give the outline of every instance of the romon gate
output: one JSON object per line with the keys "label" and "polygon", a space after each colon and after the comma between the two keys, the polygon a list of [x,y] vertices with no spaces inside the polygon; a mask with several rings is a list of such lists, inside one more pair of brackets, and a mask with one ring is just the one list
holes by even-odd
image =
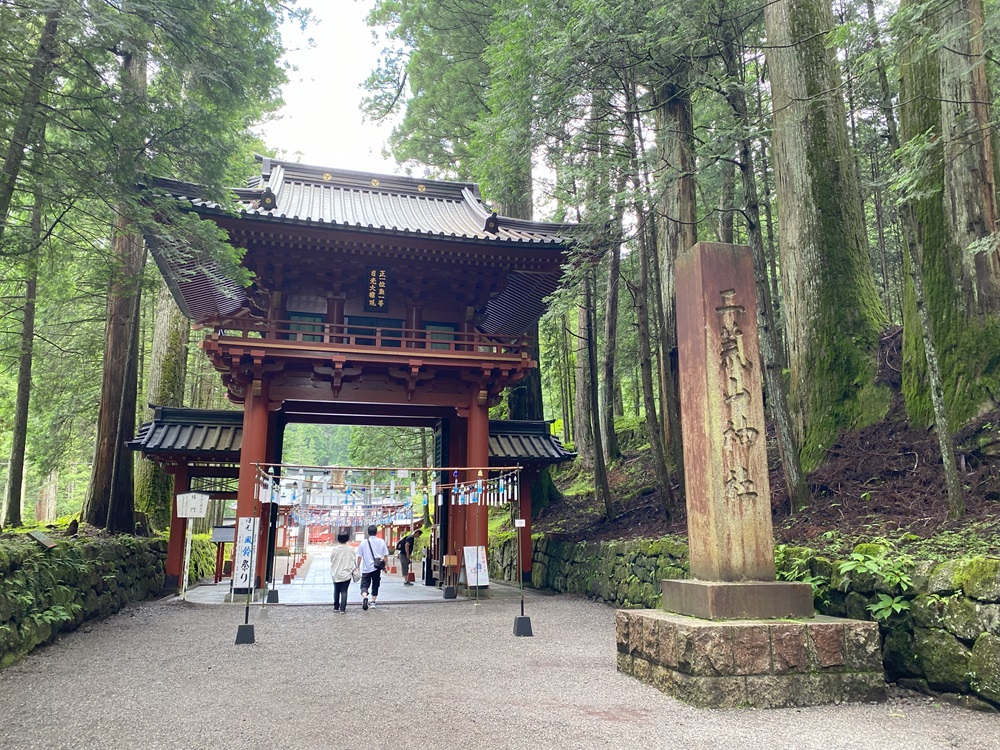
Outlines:
{"label": "romon gate", "polygon": [[[207,477],[237,479],[233,524],[238,532],[232,564],[234,596],[268,586],[286,547],[277,540],[304,544],[312,515],[381,519],[390,538],[409,521],[429,526],[426,580],[439,584],[463,573],[467,551],[488,548],[488,503],[509,504],[524,522],[521,577],[530,570],[530,487],[542,466],[571,458],[541,421],[490,422],[489,411],[512,386],[522,393],[516,402],[541,404],[537,343],[530,336],[559,282],[574,227],[501,217],[484,205],[476,185],[338,170],[259,157],[261,173],[233,192],[238,211],[209,200],[198,185],[154,178],[149,187],[225,231],[252,283],[244,288],[209,256],[160,246],[149,236],[150,250],[181,312],[208,331],[202,346],[237,412],[161,410],[131,444],[174,472],[175,494],[183,494]],[[288,467],[281,460],[285,425],[298,422],[425,427],[434,431],[434,469],[409,469],[405,477],[386,469]],[[173,510],[167,576],[179,580],[187,519]],[[296,503],[282,504],[297,480]]]}

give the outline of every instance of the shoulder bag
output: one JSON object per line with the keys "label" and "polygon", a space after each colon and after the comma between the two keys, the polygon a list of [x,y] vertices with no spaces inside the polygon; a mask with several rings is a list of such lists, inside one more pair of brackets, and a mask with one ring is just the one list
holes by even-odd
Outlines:
{"label": "shoulder bag", "polygon": [[373,566],[375,570],[380,571],[385,570],[385,563],[384,559],[380,558],[376,558],[371,544],[370,537],[367,540],[367,541],[373,560]]}

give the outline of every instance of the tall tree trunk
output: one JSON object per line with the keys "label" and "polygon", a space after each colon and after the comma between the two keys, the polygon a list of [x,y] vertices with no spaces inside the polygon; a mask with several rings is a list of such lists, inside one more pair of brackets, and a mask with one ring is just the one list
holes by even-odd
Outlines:
{"label": "tall tree trunk", "polygon": [[594,464],[594,449],[593,416],[591,412],[591,396],[590,391],[587,342],[589,338],[588,323],[590,317],[586,297],[582,296],[578,299],[577,312],[577,328],[575,340],[575,365],[574,438],[579,464],[583,470],[592,471]]}
{"label": "tall tree trunk", "polygon": [[940,43],[938,58],[941,75],[941,131],[943,139],[944,193],[948,221],[960,251],[961,285],[971,312],[983,318],[1000,314],[1000,250],[996,241],[983,243],[997,231],[997,201],[992,138],[993,126],[989,112],[992,96],[987,78],[987,58],[984,52],[984,17],[982,0],[950,0],[940,11]]}
{"label": "tall tree trunk", "polygon": [[808,469],[817,465],[842,429],[870,424],[883,416],[888,408],[889,394],[875,383],[878,337],[885,321],[873,275],[863,224],[859,182],[847,137],[843,104],[839,94],[839,78],[832,51],[826,47],[826,36],[834,22],[826,0],[777,0],[764,6],[768,41],[767,60],[772,81],[774,122],[774,153],[777,172],[781,265],[791,384],[791,404],[801,442],[803,466]]}
{"label": "tall tree trunk", "polygon": [[596,500],[603,505],[605,516],[610,521],[616,516],[609,484],[599,421],[598,376],[595,307],[592,290],[595,285],[593,277],[594,272],[591,268],[584,276],[584,299],[586,313],[588,317],[586,326],[587,336],[586,345],[588,378],[589,382],[587,391],[590,401],[590,413],[595,424],[591,426],[594,439],[593,463]]}
{"label": "tall tree trunk", "polygon": [[31,226],[33,246],[25,261],[25,268],[27,276],[18,361],[18,377],[7,479],[4,495],[3,510],[0,526],[8,528],[21,526],[23,522],[21,513],[27,436],[35,328],[36,299],[41,237],[42,203],[41,196],[36,192],[32,211]]}
{"label": "tall tree trunk", "polygon": [[0,175],[0,240],[3,236],[15,188],[32,133],[39,132],[35,126],[42,107],[42,98],[46,83],[52,72],[58,52],[57,30],[62,10],[56,5],[46,13],[45,22],[11,135]]}
{"label": "tall tree trunk", "polygon": [[[947,117],[943,112],[958,103],[937,101],[947,75],[939,58],[953,52],[918,38],[904,47],[901,57],[901,135],[921,168],[914,176],[918,188],[901,202],[905,253],[904,262],[910,282],[904,290],[904,395],[912,419],[923,418],[928,410],[933,416],[943,462],[951,518],[959,518],[965,514],[964,496],[956,465],[949,412],[968,410],[976,401],[976,369],[982,366],[979,342],[990,330],[994,339],[1000,330],[996,320],[983,321],[977,311],[975,281],[967,284],[965,250],[960,238],[968,226],[957,227],[949,223],[959,202],[982,200],[983,184],[966,184],[974,190],[973,196],[950,194],[947,178],[947,132],[941,151],[937,144]],[[890,143],[898,155],[906,154],[897,137],[891,110],[888,114]],[[991,173],[987,184],[991,193],[986,204],[994,202]],[[943,385],[945,381],[957,384],[945,394]],[[931,30],[935,27],[933,19],[926,19]],[[983,176],[984,165],[980,164],[978,175]],[[903,168],[911,167],[903,156]],[[946,355],[938,357],[943,345]],[[919,337],[911,328],[918,327]]]}
{"label": "tall tree trunk", "polygon": [[616,380],[615,361],[617,338],[621,253],[621,246],[617,239],[621,236],[621,212],[619,208],[616,212],[616,227],[608,255],[607,292],[605,304],[604,331],[604,341],[600,359],[601,363],[599,382],[601,403],[600,404],[602,438],[605,460],[609,465],[619,459],[621,454],[614,423],[615,411],[614,397]]}
{"label": "tall tree trunk", "polygon": [[[134,532],[133,508],[132,456],[124,441],[132,437],[135,425],[138,347],[138,316],[141,298],[141,285],[146,253],[143,241],[130,224],[127,207],[118,206],[112,232],[111,253],[114,264],[108,294],[103,374],[92,473],[81,516],[88,523],[115,531]],[[146,91],[146,58],[144,49],[136,49],[125,54],[122,69],[123,111],[144,106]]]}
{"label": "tall tree trunk", "polygon": [[736,46],[734,32],[727,24],[722,36],[722,56],[726,69],[728,82],[725,89],[725,96],[741,129],[741,135],[738,141],[738,160],[744,196],[744,215],[753,256],[760,350],[768,405],[776,430],[784,477],[792,512],[800,511],[807,505],[809,494],[799,455],[799,445],[795,435],[782,372],[780,341],[767,276],[767,261],[765,255],[750,136],[751,126],[745,92],[745,71],[741,62],[742,56]]}
{"label": "tall tree trunk", "polygon": [[680,68],[672,81],[661,85],[657,91],[656,116],[658,159],[663,182],[659,187],[658,213],[655,223],[656,258],[659,287],[659,305],[662,318],[658,327],[662,352],[660,378],[671,453],[680,474],[683,466],[680,420],[679,392],[673,385],[670,367],[670,353],[676,346],[677,339],[675,305],[674,267],[677,257],[697,243],[696,198],[693,113],[686,69]]}
{"label": "tall tree trunk", "polygon": [[[154,322],[154,330],[147,393],[147,404],[158,406],[183,406],[190,323],[177,306],[166,284],[161,279]],[[148,458],[141,458],[137,465],[135,500],[136,508],[144,513],[155,527],[162,528],[169,524],[173,492],[173,478],[156,462]],[[147,420],[153,417],[152,409],[147,408],[145,416]]]}
{"label": "tall tree trunk", "polygon": [[660,172],[663,182],[658,185],[659,203],[656,230],[661,299],[667,336],[670,342],[676,342],[676,319],[674,309],[674,265],[677,257],[691,248],[697,241],[695,171],[693,118],[690,94],[686,87],[686,74],[681,70],[672,82],[663,84],[657,91],[656,125]]}
{"label": "tall tree trunk", "polygon": [[634,297],[637,325],[640,369],[647,436],[650,444],[661,507],[665,520],[669,523],[676,508],[676,500],[674,496],[662,438],[662,431],[658,422],[655,399],[656,389],[653,381],[651,352],[652,343],[649,328],[649,294],[648,281],[650,277],[648,231],[646,224],[648,220],[637,204],[635,208],[639,223],[638,237],[639,255],[639,272],[637,282],[631,289]]}
{"label": "tall tree trunk", "polygon": [[560,319],[559,336],[560,334],[561,376],[565,385],[565,390],[563,404],[564,436],[566,440],[575,442],[575,417],[574,410],[575,396],[573,391],[574,377],[570,363],[569,346],[568,338],[569,334],[565,314]]}
{"label": "tall tree trunk", "polygon": [[[981,8],[974,0],[964,5],[952,1],[925,13],[920,20],[928,35],[914,38],[904,47],[901,59],[902,84],[900,129],[903,143],[904,166],[917,184],[903,207],[913,212],[912,221],[904,216],[904,233],[912,255],[927,296],[926,302],[941,371],[948,422],[960,425],[976,416],[1000,386],[1000,379],[988,364],[995,359],[995,342],[1000,336],[1000,320],[993,301],[996,217],[996,195],[984,97],[988,96],[981,43]],[[926,346],[912,283],[904,289],[904,336],[903,391],[909,416],[916,424],[942,424],[935,412]],[[910,162],[919,161],[918,171]]]}
{"label": "tall tree trunk", "polygon": [[721,172],[721,185],[717,231],[719,242],[729,244],[734,244],[735,181],[736,164],[728,160],[720,161],[719,165]]}
{"label": "tall tree trunk", "polygon": [[[635,209],[640,221],[640,241],[647,240],[647,268],[650,273],[647,283],[647,302],[652,302],[659,353],[658,381],[661,400],[661,427],[664,456],[670,455],[677,473],[679,485],[683,493],[683,449],[679,397],[670,356],[676,345],[676,331],[674,310],[673,265],[677,255],[690,247],[696,239],[695,224],[695,199],[693,174],[672,174],[672,184],[662,188],[677,191],[672,201],[661,195],[660,206],[685,218],[686,224],[670,223],[670,217],[661,215],[651,221],[640,218],[654,215],[638,200]],[[645,140],[640,112],[636,83],[633,79],[626,88],[629,107],[628,130],[627,134],[635,189],[648,195],[656,193],[650,187],[648,173],[639,166]],[[682,133],[665,134],[657,140],[661,159],[666,155],[676,163],[693,169],[693,131]],[[687,113],[681,96],[669,110],[675,114],[661,116],[660,127],[676,119],[676,124],[693,127],[687,99]],[[673,248],[669,267],[663,260],[667,242],[660,241],[662,231],[667,231]],[[636,416],[638,413],[638,391],[636,397]],[[670,280],[663,280],[666,272]]]}
{"label": "tall tree trunk", "polygon": [[42,523],[49,523],[55,521],[57,517],[57,502],[59,486],[59,473],[58,469],[54,469],[49,472],[43,485],[35,509],[35,520]]}

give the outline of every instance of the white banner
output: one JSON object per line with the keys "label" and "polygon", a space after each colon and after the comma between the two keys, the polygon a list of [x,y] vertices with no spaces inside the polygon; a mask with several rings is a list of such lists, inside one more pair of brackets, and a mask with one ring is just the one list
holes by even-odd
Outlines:
{"label": "white banner", "polygon": [[243,517],[238,521],[232,583],[233,589],[244,589],[251,588],[254,580],[257,537],[259,518]]}

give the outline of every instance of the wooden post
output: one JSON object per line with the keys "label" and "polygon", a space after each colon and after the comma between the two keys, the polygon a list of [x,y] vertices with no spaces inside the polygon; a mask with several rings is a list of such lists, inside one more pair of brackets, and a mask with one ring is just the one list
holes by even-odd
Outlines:
{"label": "wooden post", "polygon": [[[486,391],[474,391],[471,396],[469,410],[466,464],[470,469],[467,473],[467,482],[473,482],[482,479],[484,487],[488,477],[489,445],[489,423]],[[488,542],[488,509],[483,498],[479,498],[479,504],[466,507],[466,546],[486,546]],[[481,468],[482,476],[477,476]]]}
{"label": "wooden post", "polygon": [[[244,416],[237,497],[237,529],[239,525],[239,519],[262,515],[263,509],[257,506],[257,464],[266,463],[269,427],[269,381],[263,379],[253,381],[247,388],[244,405]],[[262,580],[265,568],[267,524],[262,520],[255,545],[256,559],[255,575]]]}
{"label": "wooden post", "polygon": [[177,517],[177,495],[185,493],[189,490],[189,480],[187,463],[177,465],[173,470],[174,484],[174,491],[171,506],[171,516],[167,558],[165,566],[165,574],[164,589],[180,588],[180,577],[184,554],[184,544],[188,520],[186,517]]}
{"label": "wooden post", "polygon": [[532,522],[531,499],[531,488],[538,474],[537,470],[528,470],[522,469],[519,475],[519,514],[526,524],[520,531],[520,540],[521,580],[530,582],[532,567],[532,553],[531,536]]}

